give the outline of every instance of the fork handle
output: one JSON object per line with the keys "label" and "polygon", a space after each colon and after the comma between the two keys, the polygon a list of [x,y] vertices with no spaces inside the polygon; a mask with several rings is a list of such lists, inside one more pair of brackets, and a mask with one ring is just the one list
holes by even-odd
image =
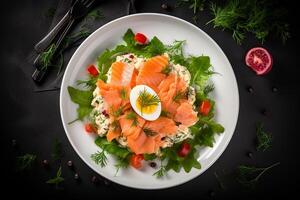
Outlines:
{"label": "fork handle", "polygon": [[39,42],[34,46],[35,51],[38,53],[40,53],[46,50],[52,42],[53,40],[64,27],[66,27],[66,26],[70,20],[71,16],[70,11],[68,11],[55,27]]}

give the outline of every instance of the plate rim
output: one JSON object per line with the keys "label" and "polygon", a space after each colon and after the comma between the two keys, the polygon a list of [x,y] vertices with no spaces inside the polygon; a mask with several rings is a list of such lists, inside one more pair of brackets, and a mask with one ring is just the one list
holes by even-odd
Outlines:
{"label": "plate rim", "polygon": [[[198,177],[211,167],[220,157],[224,152],[227,148],[231,140],[236,129],[237,124],[239,116],[240,104],[240,98],[238,86],[236,76],[229,60],[226,55],[216,41],[200,28],[193,24],[181,18],[170,15],[159,13],[154,13],[149,12],[145,13],[140,13],[129,15],[124,16],[113,20],[101,26],[97,29],[83,41],[73,54],[69,61],[64,73],[61,85],[59,101],[61,119],[65,133],[71,145],[77,154],[85,164],[95,172],[100,175],[113,182],[119,185],[124,186],[129,188],[145,190],[160,190],[168,188],[172,188],[177,186],[182,185]],[[66,73],[69,68],[71,68],[70,64],[81,47],[84,46],[87,41],[101,29],[103,29],[108,26],[118,21],[123,20],[127,18],[137,17],[140,16],[157,16],[169,18],[176,20],[193,27],[204,34],[214,45],[221,53],[225,58],[227,63],[229,63],[231,72],[232,72],[234,80],[233,79],[233,84],[235,88],[237,93],[236,92],[237,112],[234,121],[234,126],[233,131],[230,136],[225,142],[223,148],[218,152],[213,160],[207,165],[206,169],[202,170],[195,176],[187,179],[181,182],[177,182],[173,184],[167,184],[160,187],[143,187],[128,185],[122,183],[115,179],[110,178],[104,174],[99,173],[90,163],[86,161],[84,157],[79,151],[71,139],[67,130],[66,125],[67,125],[64,120],[65,117],[63,113],[62,106],[63,102],[62,98],[64,89],[62,89],[66,87]]]}

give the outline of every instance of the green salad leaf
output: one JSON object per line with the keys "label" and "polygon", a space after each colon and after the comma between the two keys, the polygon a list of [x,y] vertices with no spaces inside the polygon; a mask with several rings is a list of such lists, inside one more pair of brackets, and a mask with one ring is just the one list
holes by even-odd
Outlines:
{"label": "green salad leaf", "polygon": [[126,148],[120,147],[117,143],[113,141],[111,142],[107,141],[106,137],[97,137],[95,141],[95,144],[110,154],[115,155],[115,156],[123,159],[130,155],[132,153]]}
{"label": "green salad leaf", "polygon": [[77,119],[81,120],[83,119],[91,113],[92,109],[91,105],[90,105],[93,98],[93,96],[92,91],[86,90],[88,91],[82,90],[80,90],[70,86],[68,86],[68,90],[71,100],[75,103],[79,105],[79,106],[77,109]]}

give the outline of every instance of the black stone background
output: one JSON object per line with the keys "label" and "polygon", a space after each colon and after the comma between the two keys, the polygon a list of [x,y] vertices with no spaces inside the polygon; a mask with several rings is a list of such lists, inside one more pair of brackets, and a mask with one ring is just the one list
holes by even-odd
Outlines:
{"label": "black stone background", "polygon": [[[267,76],[257,76],[244,65],[244,55],[249,48],[261,45],[250,35],[243,45],[236,45],[229,32],[215,29],[210,25],[204,25],[210,18],[208,9],[199,14],[198,26],[212,37],[222,48],[232,65],[237,79],[240,97],[240,113],[235,133],[226,150],[213,166],[200,176],[185,184],[173,188],[155,191],[147,191],[131,189],[112,183],[100,181],[97,186],[90,182],[93,175],[100,177],[87,166],[77,155],[67,139],[62,126],[59,110],[59,91],[35,93],[31,78],[23,70],[32,67],[26,61],[33,49],[34,44],[39,41],[47,32],[52,20],[44,15],[50,7],[56,7],[58,0],[45,1],[31,0],[21,1],[11,0],[0,2],[1,38],[0,76],[2,85],[1,98],[1,168],[0,181],[3,185],[0,190],[9,195],[5,199],[17,197],[28,197],[42,199],[65,197],[74,198],[95,198],[100,199],[121,196],[143,198],[151,197],[152,199],[177,197],[183,199],[191,196],[200,199],[217,198],[215,199],[231,198],[250,199],[280,197],[288,198],[297,192],[299,159],[299,96],[297,92],[299,80],[298,48],[297,13],[297,5],[291,1],[283,1],[282,5],[288,7],[292,38],[283,46],[279,40],[269,39],[263,46],[269,50],[274,58],[274,65],[272,70]],[[267,166],[276,162],[282,163],[264,175],[255,190],[245,190],[235,181],[233,173],[239,164],[248,164],[260,166]],[[192,11],[185,7],[177,8],[170,12],[162,9],[161,4],[166,2],[173,7],[176,1],[145,0],[138,2],[138,12],[153,12],[170,14],[192,22]],[[66,180],[62,185],[64,189],[57,190],[44,182],[56,173],[59,163],[50,161],[54,138],[59,138],[63,146],[63,157],[61,162],[63,176]],[[105,18],[95,23],[93,30],[114,19],[125,15],[126,1],[111,0],[100,4]],[[255,126],[256,122],[264,122],[266,130],[273,135],[272,149],[263,153],[255,151]],[[15,173],[13,162],[15,157],[26,153],[33,153],[38,155],[36,166],[29,173]],[[74,172],[67,167],[67,160],[72,160],[81,178],[81,183],[77,183],[73,178]],[[50,169],[46,170],[40,164],[43,159],[48,159],[50,163]],[[223,181],[225,188],[221,189],[215,176],[216,171]],[[66,64],[75,49],[71,49],[66,55]],[[248,86],[253,87],[254,93],[247,92]],[[249,151],[253,152],[253,158],[246,157]],[[17,143],[17,148],[12,147],[13,138]],[[271,92],[274,86],[278,88],[278,92]],[[267,117],[260,112],[267,109]],[[210,198],[210,191],[214,191],[214,196]]]}

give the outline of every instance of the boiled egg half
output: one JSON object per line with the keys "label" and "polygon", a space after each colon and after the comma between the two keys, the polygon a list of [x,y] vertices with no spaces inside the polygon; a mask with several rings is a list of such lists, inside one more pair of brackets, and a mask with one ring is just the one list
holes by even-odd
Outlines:
{"label": "boiled egg half", "polygon": [[154,90],[148,86],[144,85],[137,85],[131,90],[130,95],[130,103],[134,111],[140,116],[146,120],[153,121],[159,118],[159,117],[161,113],[161,104],[160,100],[158,96]]}

